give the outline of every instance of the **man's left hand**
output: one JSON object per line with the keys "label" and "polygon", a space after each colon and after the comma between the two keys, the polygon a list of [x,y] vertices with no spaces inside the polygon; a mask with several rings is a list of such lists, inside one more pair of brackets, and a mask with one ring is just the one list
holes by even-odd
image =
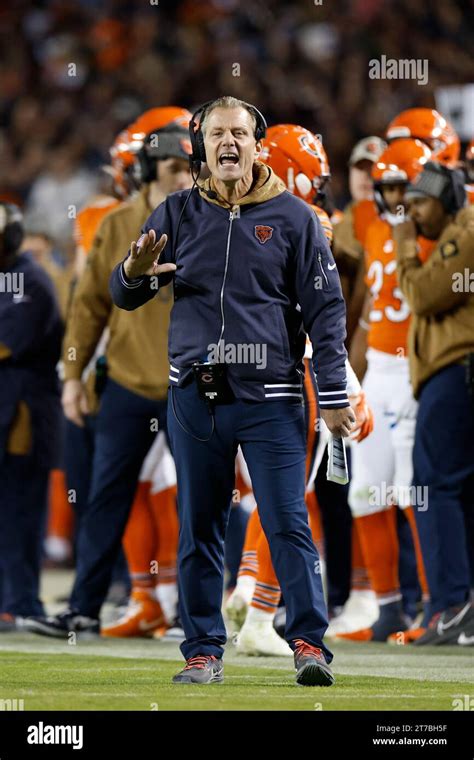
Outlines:
{"label": "man's left hand", "polygon": [[332,435],[337,438],[345,437],[349,436],[356,421],[355,415],[351,407],[350,406],[338,409],[320,409],[321,418],[323,419]]}
{"label": "man's left hand", "polygon": [[412,219],[407,219],[407,220],[396,225],[392,229],[392,233],[394,241],[397,245],[405,241],[410,240],[416,241],[416,228],[415,224]]}

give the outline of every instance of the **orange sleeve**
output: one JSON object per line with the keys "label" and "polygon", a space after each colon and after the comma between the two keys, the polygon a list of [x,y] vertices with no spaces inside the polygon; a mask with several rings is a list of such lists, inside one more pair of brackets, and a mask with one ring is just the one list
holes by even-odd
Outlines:
{"label": "orange sleeve", "polygon": [[102,220],[106,214],[118,205],[119,201],[111,198],[110,202],[99,205],[90,205],[81,210],[77,215],[75,227],[75,240],[77,245],[81,245],[87,254],[91,250],[94,238],[98,228]]}

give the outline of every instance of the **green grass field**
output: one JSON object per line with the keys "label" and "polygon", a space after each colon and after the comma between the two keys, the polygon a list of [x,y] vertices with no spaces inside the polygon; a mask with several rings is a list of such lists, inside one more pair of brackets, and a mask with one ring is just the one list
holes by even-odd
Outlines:
{"label": "green grass field", "polygon": [[1,634],[0,643],[1,699],[24,699],[24,710],[299,710],[307,711],[322,710],[453,710],[452,699],[473,693],[473,650],[460,651],[459,647],[428,648],[424,649],[344,642],[332,645],[337,684],[329,689],[299,687],[295,685],[291,658],[252,658],[237,656],[229,643],[225,659],[225,683],[208,686],[177,686],[170,683],[171,676],[180,668],[182,662],[177,644],[143,640],[103,640],[79,642],[75,645],[26,633]]}

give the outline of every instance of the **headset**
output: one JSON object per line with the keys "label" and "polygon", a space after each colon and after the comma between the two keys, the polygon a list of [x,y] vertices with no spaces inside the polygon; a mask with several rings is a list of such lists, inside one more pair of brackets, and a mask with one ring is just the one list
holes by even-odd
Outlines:
{"label": "headset", "polygon": [[[206,113],[209,109],[219,98],[216,98],[205,103],[196,110],[193,114],[189,124],[189,133],[192,150],[192,153],[189,159],[192,171],[199,174],[202,163],[206,163],[206,155],[204,141],[204,137],[201,129]],[[254,106],[241,100],[243,105],[254,117],[256,121],[255,134],[255,138],[257,142],[261,140],[265,137],[267,126],[265,118],[261,112]]]}
{"label": "headset", "polygon": [[3,239],[4,254],[9,255],[16,253],[20,247],[24,236],[23,217],[19,207],[11,203],[0,201],[0,235]]}
{"label": "headset", "polygon": [[462,171],[450,168],[438,162],[429,161],[425,165],[423,171],[418,177],[416,181],[411,187],[416,188],[419,184],[427,194],[438,199],[442,204],[447,214],[455,214],[465,205],[466,199],[466,193],[464,185],[464,176]]}
{"label": "headset", "polygon": [[[144,183],[150,183],[157,180],[157,174],[156,165],[158,160],[163,160],[175,155],[176,147],[176,142],[180,139],[188,141],[188,133],[186,129],[174,123],[165,126],[165,127],[155,130],[146,137],[143,145],[137,153],[132,172],[134,181],[139,187]],[[151,143],[153,136],[158,136],[158,143],[156,146]],[[183,152],[183,157],[186,157]]]}

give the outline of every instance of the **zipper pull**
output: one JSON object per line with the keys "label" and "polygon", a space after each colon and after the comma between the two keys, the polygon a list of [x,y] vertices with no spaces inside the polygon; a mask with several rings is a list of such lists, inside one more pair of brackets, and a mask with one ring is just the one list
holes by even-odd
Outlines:
{"label": "zipper pull", "polygon": [[318,260],[321,271],[323,276],[325,280],[327,285],[329,285],[329,282],[326,273],[323,268],[321,252],[319,250],[318,252]]}

